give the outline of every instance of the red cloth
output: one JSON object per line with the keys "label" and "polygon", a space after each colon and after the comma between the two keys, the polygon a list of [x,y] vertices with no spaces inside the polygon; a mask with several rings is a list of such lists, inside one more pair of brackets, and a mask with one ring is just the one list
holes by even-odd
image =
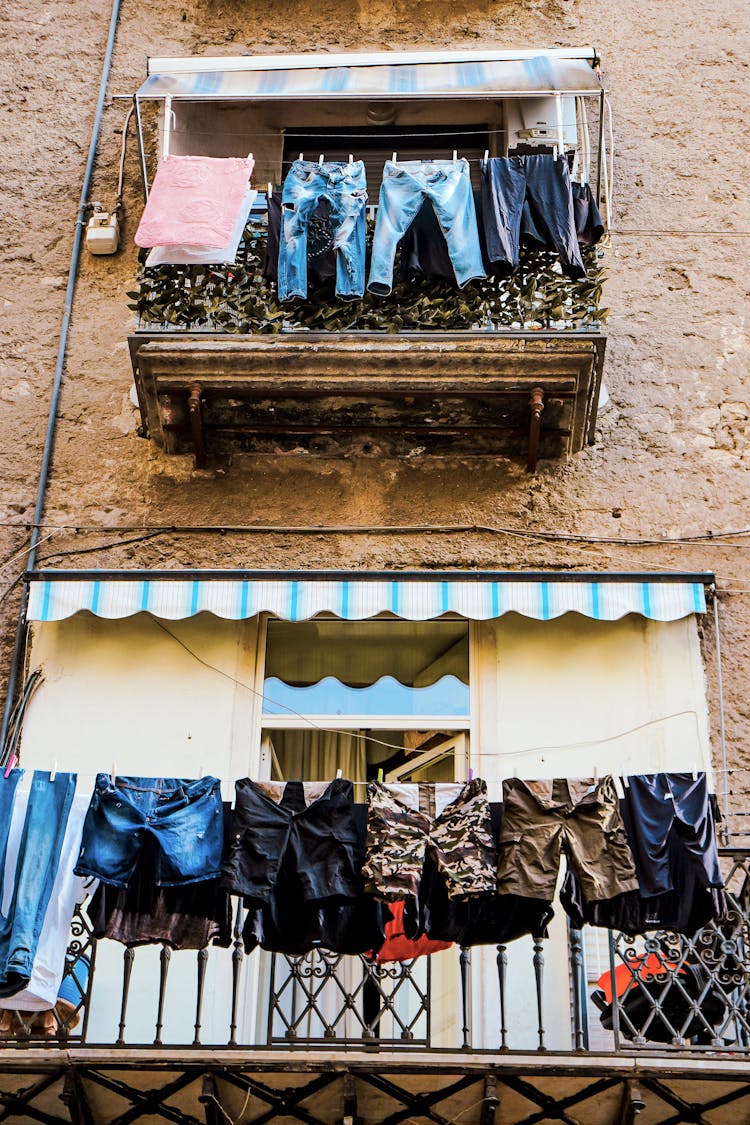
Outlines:
{"label": "red cloth", "polygon": [[[620,999],[628,989],[639,979],[645,983],[659,976],[664,976],[667,972],[676,970],[676,964],[666,961],[656,953],[652,953],[647,956],[641,956],[630,962],[619,964],[615,969],[614,975],[616,988],[616,994]],[[597,980],[597,986],[603,991],[607,1003],[611,1005],[613,996],[612,983],[612,976],[611,972],[606,972]],[[680,974],[684,973],[684,969],[679,969]]]}
{"label": "red cloth", "polygon": [[395,902],[388,904],[393,917],[385,926],[385,942],[375,956],[371,953],[367,955],[379,963],[410,960],[420,956],[442,951],[451,947],[451,942],[430,940],[425,935],[413,941],[405,936],[403,922],[404,902]]}

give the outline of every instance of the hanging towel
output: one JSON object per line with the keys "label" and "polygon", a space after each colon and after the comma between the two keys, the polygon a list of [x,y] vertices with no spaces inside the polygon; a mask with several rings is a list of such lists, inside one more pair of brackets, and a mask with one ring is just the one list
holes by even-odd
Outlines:
{"label": "hanging towel", "polygon": [[146,267],[151,268],[166,264],[207,264],[211,265],[234,264],[236,261],[239,245],[245,230],[249,215],[257,196],[257,191],[248,188],[239,211],[231,236],[223,247],[198,247],[187,245],[157,245],[151,249],[146,260]]}
{"label": "hanging towel", "polygon": [[169,156],[160,162],[135,238],[136,244],[144,248],[162,245],[179,245],[213,247],[224,246],[229,240],[246,193],[254,162],[252,158],[213,158],[193,156]]}

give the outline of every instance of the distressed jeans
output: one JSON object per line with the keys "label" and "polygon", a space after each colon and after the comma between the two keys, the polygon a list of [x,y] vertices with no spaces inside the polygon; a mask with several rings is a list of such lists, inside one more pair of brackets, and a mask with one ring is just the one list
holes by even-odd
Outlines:
{"label": "distressed jeans", "polygon": [[365,167],[361,160],[352,163],[326,162],[322,164],[299,160],[294,162],[284,182],[282,194],[282,220],[278,267],[278,294],[280,300],[307,296],[307,250],[309,222],[313,212],[322,198],[328,202],[336,257],[336,296],[346,299],[362,298],[364,290],[366,211],[367,196]]}
{"label": "distressed jeans", "polygon": [[457,161],[447,160],[386,162],[380,192],[378,213],[373,242],[368,291],[385,297],[391,292],[395,255],[398,244],[415,217],[425,199],[430,200],[447,243],[450,258],[458,285],[462,287],[474,278],[485,278],[468,161],[463,158]]}
{"label": "distressed jeans", "polygon": [[12,900],[7,915],[0,924],[0,995],[8,996],[23,988],[31,976],[39,938],[58,869],[61,850],[77,782],[77,774],[58,773],[52,781],[48,772],[34,771],[16,867]]}

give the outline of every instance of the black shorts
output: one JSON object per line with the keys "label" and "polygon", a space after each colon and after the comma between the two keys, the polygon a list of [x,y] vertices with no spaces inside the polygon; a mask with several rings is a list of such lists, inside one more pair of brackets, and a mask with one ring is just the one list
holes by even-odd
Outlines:
{"label": "black shorts", "polygon": [[222,867],[222,886],[230,892],[263,902],[269,902],[283,869],[285,878],[293,879],[298,900],[305,901],[341,896],[351,898],[361,893],[361,877],[357,860],[358,842],[354,813],[352,781],[337,778],[329,783],[275,782],[256,783],[246,778],[236,781],[236,799],[229,845]]}

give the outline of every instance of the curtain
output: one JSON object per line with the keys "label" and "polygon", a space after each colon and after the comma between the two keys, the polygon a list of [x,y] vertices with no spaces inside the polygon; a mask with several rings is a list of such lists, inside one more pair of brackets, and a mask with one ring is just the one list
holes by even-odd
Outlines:
{"label": "curtain", "polygon": [[[359,732],[336,732],[313,729],[274,731],[271,739],[273,755],[281,780],[327,781],[335,777],[338,769],[342,771],[343,777],[355,782],[364,782],[366,778],[366,738]],[[356,800],[364,800],[364,789],[358,786],[354,796]]]}

